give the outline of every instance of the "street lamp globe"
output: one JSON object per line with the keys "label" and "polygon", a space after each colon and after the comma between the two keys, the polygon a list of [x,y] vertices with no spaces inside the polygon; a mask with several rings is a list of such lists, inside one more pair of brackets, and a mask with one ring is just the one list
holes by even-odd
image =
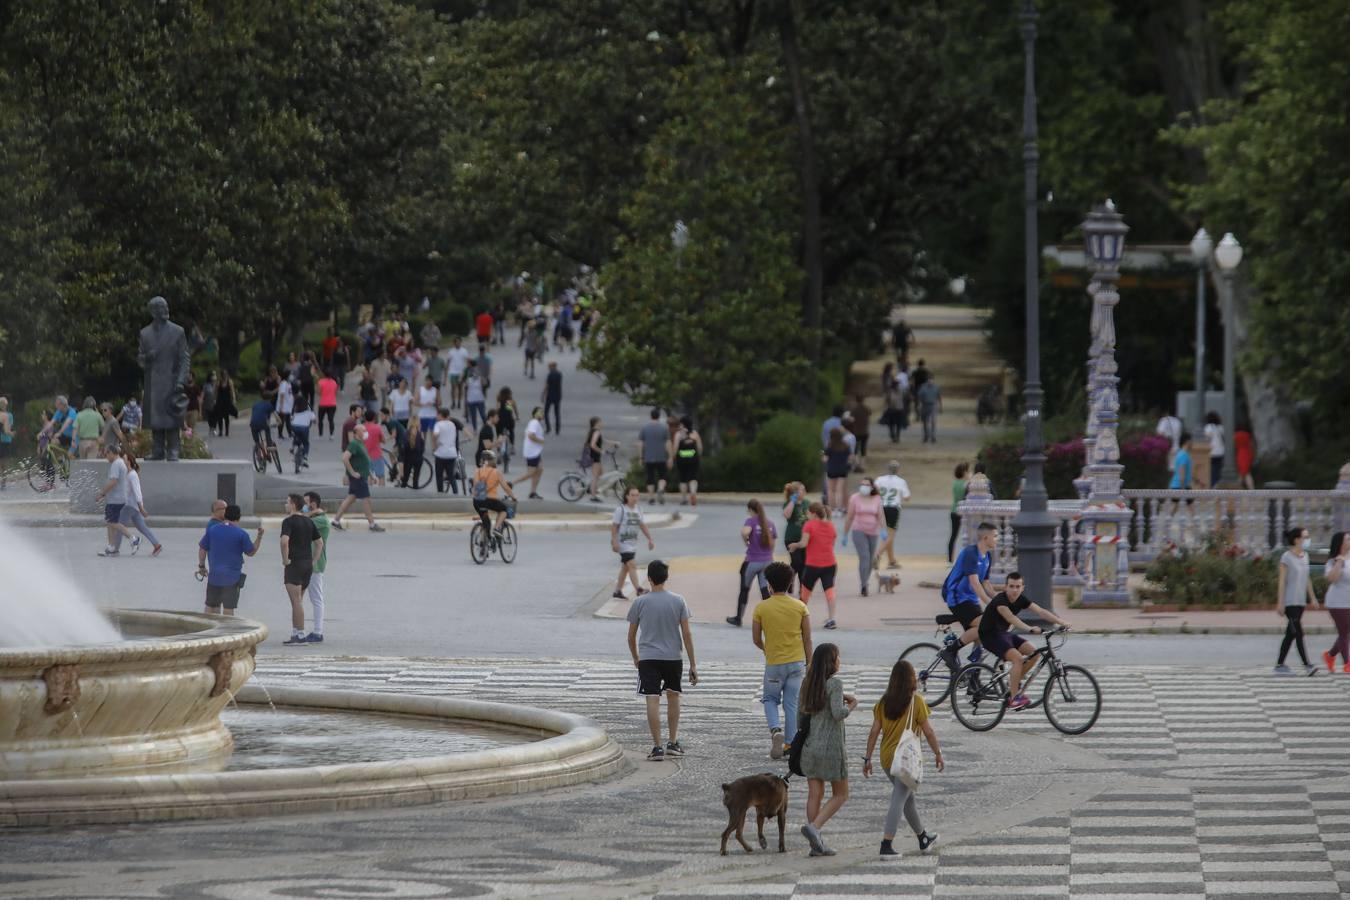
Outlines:
{"label": "street lamp globe", "polygon": [[1082,224],[1087,255],[1093,264],[1098,267],[1117,265],[1122,257],[1125,244],[1125,236],[1130,228],[1124,224],[1123,216],[1117,212],[1114,203],[1108,199],[1106,203],[1092,210]]}
{"label": "street lamp globe", "polygon": [[677,251],[683,251],[689,243],[689,227],[681,220],[677,220],[671,232],[670,237],[672,244]]}
{"label": "street lamp globe", "polygon": [[1225,234],[1215,250],[1215,258],[1220,268],[1226,272],[1232,272],[1238,267],[1243,258],[1244,250],[1233,234],[1230,232]]}
{"label": "street lamp globe", "polygon": [[1213,249],[1213,239],[1203,227],[1196,232],[1190,243],[1190,248],[1194,261],[1199,265],[1203,265],[1208,259]]}
{"label": "street lamp globe", "polygon": [[963,275],[949,280],[948,288],[951,294],[956,297],[960,297],[965,293],[966,287],[966,279]]}

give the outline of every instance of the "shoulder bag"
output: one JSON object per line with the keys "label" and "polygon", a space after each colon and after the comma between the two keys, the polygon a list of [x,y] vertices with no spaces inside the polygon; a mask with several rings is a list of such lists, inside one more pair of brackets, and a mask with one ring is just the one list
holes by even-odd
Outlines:
{"label": "shoulder bag", "polygon": [[922,755],[919,735],[912,727],[913,723],[915,702],[911,698],[909,719],[897,745],[889,772],[892,777],[896,778],[912,790],[916,790],[922,780]]}

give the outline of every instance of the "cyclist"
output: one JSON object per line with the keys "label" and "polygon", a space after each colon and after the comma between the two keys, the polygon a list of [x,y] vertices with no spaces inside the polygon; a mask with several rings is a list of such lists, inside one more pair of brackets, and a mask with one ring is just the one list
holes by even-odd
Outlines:
{"label": "cyclist", "polygon": [[[983,602],[986,605],[992,602],[992,588],[989,577],[992,560],[992,550],[996,547],[998,538],[996,526],[983,521],[977,528],[977,541],[961,550],[942,587],[942,595],[952,614],[956,616],[965,630],[955,643],[944,648],[939,654],[954,672],[959,667],[958,656],[960,648],[977,640]],[[970,662],[977,662],[982,654],[978,644],[969,657]]]}
{"label": "cyclist", "polygon": [[[502,478],[496,467],[497,457],[493,451],[482,451],[480,458],[479,465],[474,474],[471,490],[473,508],[477,512],[484,527],[496,538],[500,536],[501,529],[507,517],[507,505],[498,495],[499,491],[503,492],[514,502],[518,502],[508,482]],[[496,513],[495,527],[490,520],[488,515],[490,511]]]}
{"label": "cyclist", "polygon": [[[266,399],[261,399],[253,404],[250,417],[250,429],[253,442],[256,447],[260,445],[270,448],[274,445],[271,431],[270,422],[274,407],[271,401]],[[260,440],[260,436],[265,437],[265,446]]]}
{"label": "cyclist", "polygon": [[1021,640],[1008,632],[1015,625],[1034,634],[1041,634],[1041,627],[1026,625],[1016,614],[1030,609],[1044,619],[1066,628],[1070,624],[1023,595],[1024,583],[1020,573],[1015,571],[1007,574],[1004,590],[995,596],[985,609],[978,626],[980,642],[984,649],[1010,664],[1009,691],[1010,695],[1009,708],[1013,710],[1024,709],[1029,703],[1028,698],[1020,692],[1021,680],[1025,666],[1039,651],[1030,641]]}
{"label": "cyclist", "polygon": [[310,407],[307,399],[303,395],[295,398],[295,411],[290,421],[297,472],[301,468],[308,468],[307,460],[311,447],[310,431],[316,420],[316,414]]}
{"label": "cyclist", "polygon": [[58,395],[55,399],[55,411],[52,417],[53,432],[60,446],[66,450],[70,450],[74,441],[74,434],[76,411],[69,406],[66,396]]}

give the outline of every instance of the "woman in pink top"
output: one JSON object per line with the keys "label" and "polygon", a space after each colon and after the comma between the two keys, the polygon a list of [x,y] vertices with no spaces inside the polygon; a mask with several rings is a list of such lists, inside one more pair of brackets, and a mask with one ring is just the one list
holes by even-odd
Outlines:
{"label": "woman in pink top", "polygon": [[326,373],[319,381],[317,385],[318,399],[318,435],[323,436],[323,425],[325,418],[328,423],[330,440],[333,439],[335,428],[335,414],[338,400],[339,386],[337,382],[331,375]]}
{"label": "woman in pink top", "polygon": [[844,529],[845,542],[851,533],[858,556],[858,565],[862,597],[868,596],[868,584],[880,547],[880,534],[882,518],[882,499],[876,492],[872,477],[863,477],[857,490],[849,499]]}

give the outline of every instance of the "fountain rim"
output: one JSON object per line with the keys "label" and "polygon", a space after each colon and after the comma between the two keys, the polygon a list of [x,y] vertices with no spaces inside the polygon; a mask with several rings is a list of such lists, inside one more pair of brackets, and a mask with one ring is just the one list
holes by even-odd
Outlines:
{"label": "fountain rim", "polygon": [[186,657],[210,656],[221,652],[251,649],[267,638],[268,630],[264,624],[247,618],[174,610],[132,609],[100,610],[118,622],[145,625],[159,628],[178,627],[181,631],[144,639],[95,644],[67,645],[49,648],[0,648],[0,670],[38,666],[180,660]]}

